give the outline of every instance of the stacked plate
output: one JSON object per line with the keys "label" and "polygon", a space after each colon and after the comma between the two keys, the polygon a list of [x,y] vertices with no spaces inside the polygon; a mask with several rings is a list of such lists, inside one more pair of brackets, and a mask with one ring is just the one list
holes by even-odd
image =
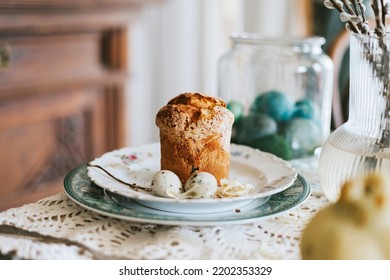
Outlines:
{"label": "stacked plate", "polygon": [[[287,162],[273,155],[242,145],[231,145],[231,159],[229,180],[252,185],[254,190],[243,196],[225,198],[179,199],[154,196],[149,190],[152,176],[160,169],[160,147],[158,143],[153,143],[145,146],[129,147],[109,152],[94,160],[91,164],[103,167],[111,176],[99,168],[82,165],[68,173],[64,181],[64,188],[67,195],[76,203],[93,211],[109,216],[131,221],[150,223],[174,225],[213,225],[243,223],[249,223],[293,209],[305,201],[310,193],[310,185]],[[126,182],[137,187],[132,187],[121,182]]]}

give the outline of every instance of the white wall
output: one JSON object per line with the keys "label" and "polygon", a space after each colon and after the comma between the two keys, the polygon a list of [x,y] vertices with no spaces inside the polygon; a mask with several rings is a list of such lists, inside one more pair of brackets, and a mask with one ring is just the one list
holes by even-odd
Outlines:
{"label": "white wall", "polygon": [[219,57],[228,50],[230,46],[229,35],[233,32],[256,32],[267,35],[296,35],[302,32],[301,23],[301,16],[295,17],[299,12],[296,3],[303,0],[165,0],[163,4],[152,6],[144,9],[138,20],[134,24],[130,33],[130,80],[128,85],[126,122],[127,126],[127,145],[139,145],[151,142],[158,141],[158,130],[154,123],[154,119],[157,112],[168,100],[183,92],[192,91],[199,91],[213,95],[217,95],[217,65]]}
{"label": "white wall", "polygon": [[305,2],[309,2],[314,0],[243,0],[242,3],[244,12],[244,16],[243,18],[245,31],[250,32],[256,32],[268,36],[278,36],[289,35],[302,36],[307,34],[307,12],[305,9]]}

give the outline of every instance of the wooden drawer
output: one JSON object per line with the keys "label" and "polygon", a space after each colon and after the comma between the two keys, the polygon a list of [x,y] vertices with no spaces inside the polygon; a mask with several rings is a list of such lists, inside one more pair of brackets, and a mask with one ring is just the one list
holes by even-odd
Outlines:
{"label": "wooden drawer", "polygon": [[67,172],[78,165],[89,161],[104,151],[107,128],[105,120],[104,109],[106,98],[103,88],[91,87],[55,92],[38,96],[27,96],[22,99],[6,101],[2,103],[0,113],[0,176],[1,180],[0,197],[0,211],[46,195],[60,192],[62,188],[62,181]]}
{"label": "wooden drawer", "polygon": [[104,63],[102,60],[102,34],[98,32],[94,33],[73,34],[53,35],[40,36],[2,37],[1,42],[8,45],[10,56],[9,66],[4,71],[0,72],[0,88],[4,91],[15,89],[48,86],[53,83],[57,85],[69,83],[70,81],[91,79],[99,77],[103,73],[104,67]]}

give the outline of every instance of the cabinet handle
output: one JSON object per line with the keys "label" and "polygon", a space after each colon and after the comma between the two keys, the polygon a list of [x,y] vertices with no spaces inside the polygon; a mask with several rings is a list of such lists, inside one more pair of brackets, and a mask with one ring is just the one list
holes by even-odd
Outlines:
{"label": "cabinet handle", "polygon": [[10,66],[11,56],[11,48],[8,44],[0,42],[0,71],[4,71],[5,70]]}

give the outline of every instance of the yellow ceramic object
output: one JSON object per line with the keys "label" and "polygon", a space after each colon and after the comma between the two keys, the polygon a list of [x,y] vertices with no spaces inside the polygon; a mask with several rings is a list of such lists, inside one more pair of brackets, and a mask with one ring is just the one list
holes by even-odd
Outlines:
{"label": "yellow ceramic object", "polygon": [[389,177],[384,174],[377,173],[356,177],[345,183],[342,187],[341,196],[337,202],[326,207],[318,212],[304,229],[301,241],[301,255],[303,259],[336,259],[340,260],[365,259],[390,259],[390,182]]}

